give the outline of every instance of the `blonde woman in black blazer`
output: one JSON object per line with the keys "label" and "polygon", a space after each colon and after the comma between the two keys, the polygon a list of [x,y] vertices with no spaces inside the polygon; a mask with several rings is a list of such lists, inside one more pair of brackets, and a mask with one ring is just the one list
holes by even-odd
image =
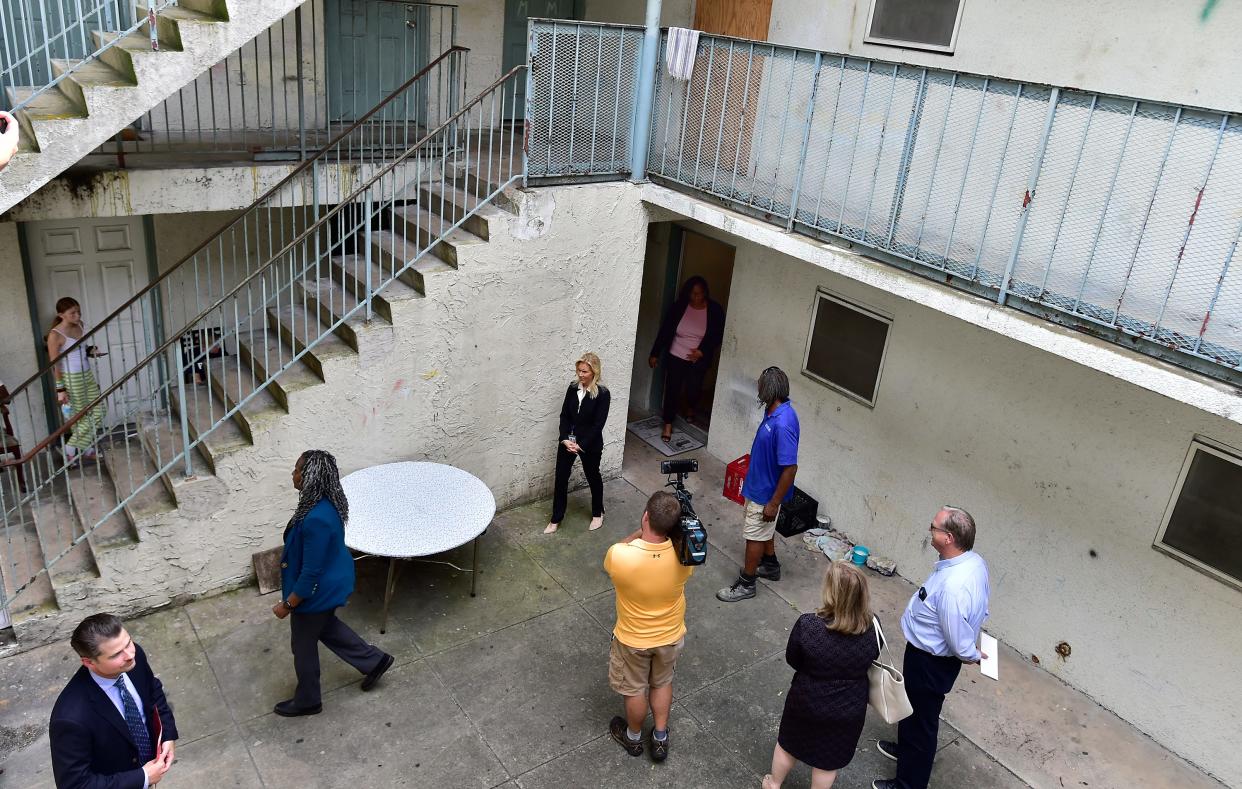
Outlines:
{"label": "blonde woman in black blazer", "polygon": [[560,414],[553,512],[544,534],[553,534],[558,528],[566,512],[569,476],[575,459],[580,457],[591,492],[592,519],[588,528],[595,531],[604,524],[603,488],[600,466],[603,448],[602,431],[608,415],[610,396],[608,390],[600,384],[601,362],[596,354],[587,352],[576,362],[576,379],[567,389]]}

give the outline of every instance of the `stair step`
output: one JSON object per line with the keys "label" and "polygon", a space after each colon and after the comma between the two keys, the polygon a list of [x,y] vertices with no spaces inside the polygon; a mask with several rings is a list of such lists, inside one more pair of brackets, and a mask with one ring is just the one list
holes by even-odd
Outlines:
{"label": "stair step", "polygon": [[[450,164],[450,181],[458,187],[473,195],[486,195],[495,192],[499,187],[499,182],[493,180],[486,172],[482,174],[472,170],[467,176],[463,168],[457,168]],[[515,187],[511,186],[497,194],[490,203],[500,209],[512,214],[518,214],[518,207],[509,193]],[[517,172],[522,171],[519,166]]]}
{"label": "stair step", "polygon": [[[183,21],[205,23],[217,23],[224,21],[218,17],[200,10],[196,10],[185,5],[172,5],[158,11],[158,16],[165,17],[178,21]],[[137,11],[144,16],[147,14],[149,6],[140,4]]]}
{"label": "stair step", "polygon": [[[136,533],[125,512],[120,509],[105,518],[105,514],[115,509],[119,501],[102,457],[95,462],[84,462],[67,474],[71,500],[81,527],[87,531],[87,541],[96,553],[114,547],[131,544],[137,541]],[[102,456],[109,448],[101,441],[98,448]]]}
{"label": "stair step", "polygon": [[[217,24],[220,20],[207,14],[187,8],[183,9],[176,6],[169,6],[157,13],[157,35],[163,49],[178,51],[184,50],[180,26],[183,23],[204,24]],[[150,28],[149,21],[143,23],[138,30],[141,35],[149,38]],[[147,6],[138,6],[137,13],[147,17]]]}
{"label": "stair step", "polygon": [[252,370],[241,364],[235,356],[211,359],[208,366],[210,383],[213,394],[231,409],[241,404],[240,408],[234,413],[233,418],[251,444],[255,443],[255,436],[265,432],[268,428],[287,413],[264,386],[256,390],[256,384],[261,383],[261,379],[256,379]]}
{"label": "stair step", "polygon": [[[361,255],[342,255],[332,258],[330,265],[331,276],[334,282],[343,284],[345,288],[357,298],[362,298],[366,291],[366,258]],[[422,293],[399,277],[388,284],[371,298],[374,311],[391,324],[393,320],[392,309],[393,304],[419,299],[423,297]],[[395,267],[390,262],[382,266],[378,261],[379,256],[373,254],[373,261],[370,266],[372,286],[382,282],[392,276]]]}
{"label": "stair step", "polygon": [[96,52],[106,44],[117,42],[99,54],[99,59],[118,72],[126,79],[138,83],[133,62],[133,53],[154,53],[149,37],[133,33],[123,36],[119,33],[94,30],[91,34]]}
{"label": "stair step", "polygon": [[313,342],[307,354],[301,360],[325,381],[324,364],[339,360],[356,358],[356,352],[333,332],[321,337],[325,325],[311,306],[308,298],[308,306],[298,303],[269,308],[267,312],[269,325],[278,330],[282,341],[299,352]]}
{"label": "stair step", "polygon": [[[186,384],[185,389],[187,421],[191,437],[195,440],[202,439],[197,447],[205,457],[213,473],[217,471],[218,461],[228,455],[250,446],[250,442],[234,419],[219,420],[226,410],[221,402],[215,398],[205,383],[201,384]],[[179,401],[174,397],[171,402],[175,420],[179,420]]]}
{"label": "stair step", "polygon": [[56,492],[31,506],[41,552],[46,561],[54,562],[49,568],[53,589],[61,588],[99,577],[99,573],[88,542],[84,538],[61,556],[75,538],[81,537],[84,533],[64,492],[64,484],[56,484]]}
{"label": "stair step", "polygon": [[[394,265],[398,270],[418,255],[419,247],[413,240],[388,231],[373,231],[372,237],[373,258],[378,258],[385,269],[391,271]],[[455,267],[439,257],[431,250],[399,275],[399,279],[419,293],[426,296],[426,276],[447,271],[454,271]]]}
{"label": "stair step", "polygon": [[[162,468],[181,452],[182,438],[178,417],[171,414],[167,417],[159,416],[144,421],[139,429],[139,435],[145,450],[155,469]],[[174,502],[179,502],[178,488],[193,481],[184,477],[184,458],[179,460],[161,475],[162,485]],[[211,462],[200,444],[193,449],[192,466],[196,477],[203,477],[213,473]]]}
{"label": "stair step", "polygon": [[[478,206],[479,198],[463,188],[452,183],[438,184],[422,185],[418,191],[418,201],[423,207],[447,220],[450,225],[466,217],[461,227],[465,230],[484,240],[490,240],[489,218],[496,218],[500,213],[499,209],[489,205]],[[477,207],[475,212],[467,216],[468,211]]]}
{"label": "stair step", "polygon": [[[333,325],[360,304],[358,298],[327,277],[317,280],[300,280],[296,283],[299,290],[308,299],[310,309],[317,309],[321,325],[325,327]],[[368,330],[364,310],[359,310],[342,321],[334,330],[335,334],[356,352],[359,348],[359,337]]]}
{"label": "stair step", "polygon": [[104,464],[112,481],[114,490],[118,501],[129,499],[124,505],[124,510],[131,523],[136,527],[154,517],[176,510],[177,505],[172,495],[158,480],[138,489],[157,475],[158,469],[152,462],[140,437],[132,436],[123,441],[114,441],[103,454]]}
{"label": "stair step", "polygon": [[51,71],[57,77],[68,74],[58,85],[60,91],[70,98],[73,103],[89,113],[84,88],[94,89],[98,88],[115,89],[130,87],[137,83],[126,80],[122,74],[100,60],[76,60],[56,59],[51,61]]}
{"label": "stair step", "polygon": [[444,232],[453,223],[420,205],[396,206],[392,212],[394,233],[399,236],[403,234],[407,241],[417,240],[420,247],[432,246],[432,253],[450,265],[456,267],[460,265],[459,249],[487,242],[462,227]]}
{"label": "stair step", "polygon": [[[75,103],[69,96],[57,89],[50,89],[31,99],[29,104],[21,111],[32,121],[50,121],[74,118],[87,118],[86,108]],[[35,88],[21,87],[11,87],[6,90],[11,107],[27,99],[35,92]]]}
{"label": "stair step", "polygon": [[[238,348],[242,359],[260,380],[266,380],[275,374],[275,379],[268,384],[268,391],[288,412],[290,396],[294,393],[323,383],[314,371],[300,360],[291,362],[294,351],[280,339],[279,332],[270,330],[266,325],[260,325],[252,331],[243,327],[237,339]],[[288,368],[276,373],[288,364]]]}
{"label": "stair step", "polygon": [[120,72],[100,60],[60,59],[52,59],[51,64],[53,74],[57,76],[73,71],[68,79],[84,87],[107,87],[118,88],[135,86],[137,82],[128,79]]}
{"label": "stair step", "polygon": [[[42,611],[55,609],[56,604],[55,595],[48,573],[40,573],[43,567],[43,556],[35,523],[32,517],[20,519],[13,515],[5,532],[4,565],[2,576],[4,597],[9,600],[9,610],[14,623],[20,622],[28,616]],[[15,590],[29,581],[27,587],[15,596]]]}

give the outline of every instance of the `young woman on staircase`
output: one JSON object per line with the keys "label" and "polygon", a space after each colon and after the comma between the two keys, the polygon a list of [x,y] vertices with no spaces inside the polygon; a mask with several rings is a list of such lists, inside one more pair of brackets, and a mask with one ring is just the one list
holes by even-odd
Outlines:
{"label": "young woman on staircase", "polygon": [[[62,405],[68,404],[72,415],[78,414],[101,394],[89,360],[106,354],[93,345],[83,346],[79,343],[86,331],[81,319],[81,309],[79,303],[71,297],[61,297],[56,304],[57,316],[46,338],[48,358],[55,361],[53,369],[56,384],[57,400]],[[106,410],[102,403],[93,408],[74,424],[71,436],[65,448],[66,462],[72,462],[80,456],[88,460],[95,459],[94,441],[104,421]]]}

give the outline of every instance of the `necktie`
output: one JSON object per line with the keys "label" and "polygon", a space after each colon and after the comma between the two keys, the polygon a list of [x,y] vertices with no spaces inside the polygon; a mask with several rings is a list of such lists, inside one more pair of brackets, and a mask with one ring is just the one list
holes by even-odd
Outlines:
{"label": "necktie", "polygon": [[128,690],[122,676],[116,681],[115,686],[119,691],[122,702],[126,724],[138,748],[140,763],[144,764],[154,758],[153,750],[148,731],[140,715],[137,705]]}

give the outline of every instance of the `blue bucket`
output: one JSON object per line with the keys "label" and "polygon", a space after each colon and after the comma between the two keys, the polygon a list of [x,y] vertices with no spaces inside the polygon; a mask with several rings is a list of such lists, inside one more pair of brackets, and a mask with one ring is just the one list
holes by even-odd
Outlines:
{"label": "blue bucket", "polygon": [[851,555],[851,560],[855,565],[864,566],[866,563],[870,553],[869,548],[859,545],[853,548]]}

